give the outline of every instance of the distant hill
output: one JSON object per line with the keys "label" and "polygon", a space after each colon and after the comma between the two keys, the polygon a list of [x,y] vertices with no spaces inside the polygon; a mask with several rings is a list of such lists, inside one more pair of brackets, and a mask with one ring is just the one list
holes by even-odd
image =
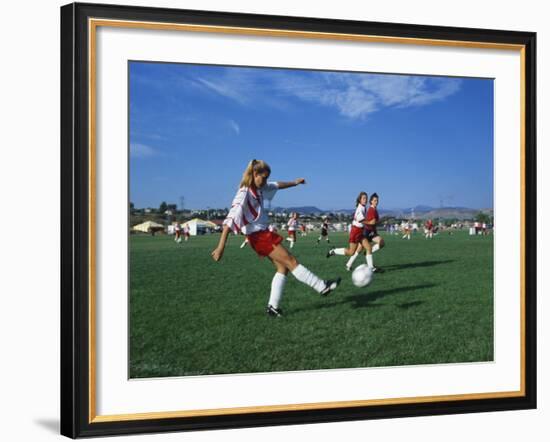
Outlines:
{"label": "distant hill", "polygon": [[[436,208],[425,205],[418,205],[414,207],[391,209],[379,209],[379,213],[381,217],[387,216],[401,218],[410,218],[413,212],[416,219],[440,218],[451,219],[455,218],[459,220],[472,219],[480,212],[493,216],[493,209],[475,209],[463,207],[444,207]],[[280,207],[271,208],[270,211],[277,213],[285,213],[296,212],[309,215],[316,214],[326,214],[330,213],[339,214],[346,214],[350,215],[354,213],[354,209],[337,209],[331,210],[321,209],[315,206],[301,206],[297,207],[290,207],[286,208]]]}
{"label": "distant hill", "polygon": [[279,212],[277,213],[283,212],[288,213],[292,212],[296,212],[300,214],[314,214],[319,213],[321,214],[331,212],[329,211],[323,210],[318,208],[314,206],[301,206],[299,207],[291,207],[285,208],[279,207],[268,209],[272,212]]}

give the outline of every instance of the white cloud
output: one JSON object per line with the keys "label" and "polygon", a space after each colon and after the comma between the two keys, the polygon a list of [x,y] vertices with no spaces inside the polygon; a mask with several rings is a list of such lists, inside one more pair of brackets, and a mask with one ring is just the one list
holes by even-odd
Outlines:
{"label": "white cloud", "polygon": [[352,73],[287,71],[283,70],[241,69],[227,68],[222,75],[210,78],[201,78],[197,80],[201,85],[222,96],[247,106],[259,105],[273,107],[288,106],[288,98],[314,103],[337,110],[341,115],[353,119],[362,119],[379,110],[390,107],[401,108],[413,106],[424,106],[444,99],[459,91],[462,80],[454,78]]}
{"label": "white cloud", "polygon": [[247,104],[247,99],[239,90],[238,84],[233,84],[225,81],[217,82],[213,80],[207,80],[203,78],[196,79],[200,84],[213,91],[225,97],[236,101],[242,104]]}
{"label": "white cloud", "polygon": [[240,133],[240,126],[233,120],[229,120],[229,126],[230,126],[232,130],[234,130],[237,135],[241,134]]}
{"label": "white cloud", "polygon": [[158,152],[153,148],[147,145],[137,143],[134,143],[130,144],[130,155],[135,158],[147,158],[158,154]]}

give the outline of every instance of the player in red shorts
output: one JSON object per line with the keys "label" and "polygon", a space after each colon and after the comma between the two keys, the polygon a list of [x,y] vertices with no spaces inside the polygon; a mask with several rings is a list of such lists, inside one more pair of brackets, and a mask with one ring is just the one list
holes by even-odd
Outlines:
{"label": "player in red shorts", "polygon": [[293,248],[297,238],[296,237],[296,230],[298,226],[298,215],[296,212],[292,212],[290,216],[290,218],[287,224],[288,231],[287,229],[288,235],[287,240],[290,241],[290,246],[291,250]]}
{"label": "player in red shorts", "polygon": [[288,271],[301,282],[311,287],[324,297],[339,286],[340,278],[332,280],[322,280],[298,262],[282,245],[283,238],[274,231],[270,231],[268,215],[263,206],[265,198],[271,200],[278,190],[296,186],[306,182],[302,177],[290,182],[266,182],[272,170],[263,160],[251,160],[243,174],[239,189],[233,201],[232,206],[223,224],[223,229],[218,245],[211,255],[214,260],[219,261],[222,257],[230,230],[236,233],[240,231],[247,236],[250,246],[261,257],[267,256],[275,266],[276,271],[271,284],[271,290],[266,313],[275,317],[282,316],[282,311],[279,307],[287,277]]}
{"label": "player in red shorts", "polygon": [[356,209],[352,223],[349,239],[349,248],[331,248],[327,254],[327,258],[335,255],[352,256],[358,251],[358,246],[361,245],[366,253],[366,261],[368,266],[374,269],[371,244],[370,244],[365,235],[365,228],[367,221],[367,210],[366,205],[368,200],[368,196],[366,192],[360,192],[360,193],[356,200]]}
{"label": "player in red shorts", "polygon": [[433,230],[434,226],[433,225],[433,221],[430,219],[428,219],[425,224],[425,237],[426,239],[433,238]]}

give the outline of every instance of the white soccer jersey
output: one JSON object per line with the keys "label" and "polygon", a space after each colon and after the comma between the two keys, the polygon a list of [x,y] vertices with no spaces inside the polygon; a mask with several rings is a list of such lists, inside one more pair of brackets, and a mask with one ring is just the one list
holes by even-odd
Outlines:
{"label": "white soccer jersey", "polygon": [[292,218],[288,221],[287,226],[288,224],[288,230],[291,231],[295,231],[297,226],[297,220],[293,218]]}
{"label": "white soccer jersey", "polygon": [[359,203],[356,209],[352,223],[353,226],[362,228],[366,226],[361,222],[366,219],[367,207]]}
{"label": "white soccer jersey", "polygon": [[254,189],[247,187],[243,187],[239,189],[232,203],[232,206],[223,224],[229,226],[234,233],[241,232],[246,235],[256,232],[268,229],[269,225],[269,218],[263,206],[264,199],[272,200],[279,187],[276,182],[269,182],[260,189]]}

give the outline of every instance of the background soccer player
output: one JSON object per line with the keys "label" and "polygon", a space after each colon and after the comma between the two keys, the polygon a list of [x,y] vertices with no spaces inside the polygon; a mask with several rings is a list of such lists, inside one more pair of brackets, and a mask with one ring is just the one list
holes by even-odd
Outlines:
{"label": "background soccer player", "polygon": [[361,244],[366,253],[366,258],[367,264],[370,268],[374,268],[372,254],[371,246],[365,235],[365,230],[367,210],[366,205],[368,200],[368,196],[366,192],[360,192],[360,193],[356,200],[356,209],[352,223],[349,239],[349,244],[348,248],[332,248],[327,254],[327,258],[336,255],[349,256],[353,256],[358,249],[358,245]]}
{"label": "background soccer player", "polygon": [[[365,237],[372,247],[372,253],[374,253],[380,249],[385,245],[383,238],[378,234],[376,225],[379,221],[379,215],[377,209],[379,198],[377,194],[373,193],[370,198],[370,205],[367,211],[365,226]],[[355,254],[351,256],[346,265],[346,269],[350,270],[356,257],[360,250],[357,250]],[[381,273],[383,269],[376,267],[374,271]]]}
{"label": "background soccer player", "polygon": [[296,237],[296,230],[298,226],[298,215],[296,212],[292,212],[290,216],[290,218],[287,224],[288,231],[288,235],[287,240],[290,241],[290,246],[291,250],[293,248],[297,238]]}
{"label": "background soccer player", "polygon": [[318,245],[323,238],[326,239],[327,243],[330,243],[330,241],[328,237],[328,221],[326,215],[324,218],[323,216],[323,221],[321,227],[321,232],[317,241]]}

